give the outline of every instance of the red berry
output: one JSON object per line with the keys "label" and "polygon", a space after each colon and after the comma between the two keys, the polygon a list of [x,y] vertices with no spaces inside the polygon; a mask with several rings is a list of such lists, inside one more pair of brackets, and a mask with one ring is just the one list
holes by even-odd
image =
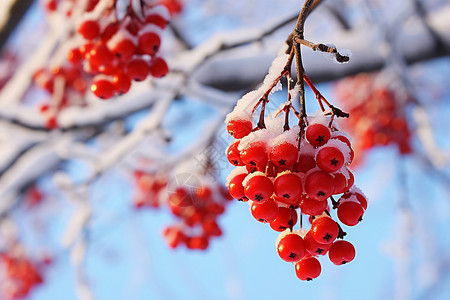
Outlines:
{"label": "red berry", "polygon": [[283,198],[284,202],[296,206],[299,204],[300,197],[302,194],[302,183],[299,177],[293,173],[283,173],[276,177],[274,184],[274,192],[279,198]]}
{"label": "red berry", "polygon": [[280,239],[277,246],[277,250],[279,255],[284,261],[289,262],[296,262],[303,258],[306,252],[305,243],[303,239],[300,235],[293,233],[285,235],[282,239]]}
{"label": "red berry", "polygon": [[327,143],[331,136],[330,131],[326,126],[318,123],[314,123],[316,124],[309,125],[306,129],[306,138],[307,140],[312,146],[317,147],[321,146]]}
{"label": "red berry", "polygon": [[230,120],[227,125],[227,130],[231,136],[232,136],[237,139],[243,138],[244,137],[248,135],[252,130],[252,122],[247,120],[237,119],[239,120]]}
{"label": "red berry", "polygon": [[298,217],[295,209],[292,209],[284,207],[279,207],[277,217],[271,222],[270,223],[270,227],[274,230],[280,232],[286,230],[286,229],[294,226],[297,222]]}
{"label": "red berry", "polygon": [[346,192],[348,190],[347,185],[347,180],[345,176],[341,173],[335,173],[337,174],[333,174],[334,180],[334,190],[333,194],[338,194]]}
{"label": "red berry", "polygon": [[329,202],[325,201],[318,201],[311,198],[306,195],[304,195],[301,199],[301,200],[299,205],[302,213],[312,216],[321,215],[327,207]]}
{"label": "red berry", "polygon": [[251,213],[254,218],[260,222],[267,223],[269,223],[273,221],[277,217],[278,211],[278,206],[276,202],[271,198],[270,199],[262,203],[253,202],[251,208]]}
{"label": "red berry", "polygon": [[115,91],[114,86],[109,80],[103,79],[99,79],[92,82],[91,88],[92,92],[98,97],[105,100],[110,98],[115,95],[114,94]]}
{"label": "red berry", "polygon": [[110,48],[112,53],[119,57],[124,61],[125,61],[131,58],[134,54],[136,50],[136,47],[134,43],[131,39],[125,38],[115,43],[114,46]]}
{"label": "red berry", "polygon": [[159,35],[153,32],[147,32],[140,35],[138,41],[138,49],[141,54],[147,54],[152,56],[156,54],[156,53],[159,49],[161,42]]}
{"label": "red berry", "polygon": [[95,38],[99,35],[100,31],[100,27],[97,21],[91,20],[85,20],[80,24],[78,28],[78,32],[87,40],[91,40]]}
{"label": "red berry", "polygon": [[237,141],[233,143],[226,149],[228,161],[232,164],[236,166],[243,166],[244,164],[241,159],[239,150],[238,149],[239,141]]}
{"label": "red berry", "polygon": [[331,246],[328,253],[330,261],[334,264],[336,265],[340,265],[345,264],[352,261],[355,257],[355,249],[353,245],[349,242],[344,240],[340,240],[335,242],[331,245]]}
{"label": "red berry", "polygon": [[81,63],[83,59],[83,55],[80,50],[79,48],[74,48],[69,51],[67,55],[67,60],[71,63],[75,65],[77,65]]}
{"label": "red berry", "polygon": [[146,79],[149,73],[149,67],[146,61],[142,59],[138,58],[135,58],[128,62],[125,69],[125,73],[133,80],[138,81],[142,81]]}
{"label": "red berry", "polygon": [[337,237],[339,233],[339,227],[335,221],[329,217],[325,216],[316,219],[312,222],[311,229],[311,234],[315,241],[322,244],[329,244],[333,242]]}
{"label": "red berry", "polygon": [[169,72],[169,68],[166,62],[163,58],[157,57],[153,57],[150,62],[150,66],[149,64],[150,69],[150,73],[152,77],[159,78],[163,77]]}
{"label": "red berry", "polygon": [[202,222],[202,227],[205,234],[209,236],[220,236],[222,235],[222,231],[217,223],[214,219],[207,219]]}
{"label": "red berry", "polygon": [[342,167],[344,163],[344,157],[341,151],[338,149],[334,147],[325,147],[321,149],[320,149],[317,154],[316,159],[318,167],[324,171],[331,173],[336,171]]}
{"label": "red berry", "polygon": [[272,196],[274,189],[272,181],[267,177],[263,174],[259,175],[251,177],[247,182],[244,188],[244,192],[246,197],[251,200],[261,203],[268,200]]}
{"label": "red berry", "polygon": [[207,249],[209,245],[209,241],[206,237],[202,236],[195,236],[187,239],[186,246],[190,249],[196,249],[203,250]]}
{"label": "red berry", "polygon": [[310,197],[314,199],[319,201],[323,201],[333,194],[334,190],[334,178],[329,174],[325,172],[321,171],[317,171],[308,175],[305,182],[305,191],[308,195]]}
{"label": "red berry", "polygon": [[252,171],[258,170],[261,171],[265,171],[268,160],[265,143],[258,141],[252,143],[242,150],[240,154],[241,155],[241,159],[244,164],[252,169]]}
{"label": "red berry", "polygon": [[340,202],[340,203],[337,210],[337,215],[340,221],[344,224],[350,226],[354,226],[358,224],[362,219],[364,212],[363,208],[360,203],[355,202],[351,201],[343,201],[345,202]]}
{"label": "red berry", "polygon": [[111,65],[114,59],[114,56],[106,46],[106,45],[102,44],[98,44],[91,49],[88,54],[87,59],[89,63],[92,67],[97,68],[101,66]]}
{"label": "red berry", "polygon": [[277,145],[271,148],[269,155],[269,160],[275,164],[276,166],[281,168],[285,170],[290,169],[294,166],[297,161],[298,155],[298,150],[297,146],[295,146],[289,143],[284,142]]}
{"label": "red berry", "polygon": [[244,198],[245,196],[244,192],[244,188],[242,184],[243,181],[247,175],[245,172],[244,174],[240,174],[231,179],[228,185],[228,189],[231,196],[236,199],[239,200]]}
{"label": "red berry", "polygon": [[328,251],[331,246],[331,244],[321,244],[314,240],[314,239],[311,234],[311,231],[308,231],[304,238],[305,244],[306,249],[309,254],[314,256],[321,255],[325,255]]}
{"label": "red berry", "polygon": [[301,280],[311,281],[319,276],[321,272],[321,267],[320,263],[315,257],[311,256],[304,258],[296,263],[295,268],[297,277]]}
{"label": "red berry", "polygon": [[131,80],[128,75],[125,74],[121,72],[116,74],[115,74],[112,79],[112,83],[117,94],[121,95],[127,93],[129,90],[131,86]]}

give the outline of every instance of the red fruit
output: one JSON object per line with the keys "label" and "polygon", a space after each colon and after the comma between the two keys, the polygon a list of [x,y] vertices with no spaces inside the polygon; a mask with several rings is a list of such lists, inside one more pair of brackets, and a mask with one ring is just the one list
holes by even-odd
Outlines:
{"label": "red fruit", "polygon": [[97,68],[101,66],[104,66],[111,65],[114,59],[114,56],[106,46],[106,45],[102,44],[98,44],[98,45],[93,47],[89,52],[87,59],[89,63],[92,67]]}
{"label": "red fruit", "polygon": [[342,167],[344,163],[344,157],[341,151],[338,149],[334,147],[323,147],[317,154],[316,159],[318,167],[324,171],[331,173],[336,171]]}
{"label": "red fruit", "polygon": [[345,202],[340,202],[340,203],[337,210],[337,215],[340,221],[344,224],[350,226],[354,226],[359,223],[362,219],[364,212],[363,208],[360,203],[355,202],[351,201],[343,201]]}
{"label": "red fruit", "polygon": [[297,277],[301,280],[311,281],[319,276],[321,272],[321,267],[320,263],[315,257],[311,256],[304,258],[296,263],[295,268]]}
{"label": "red fruit", "polygon": [[251,200],[256,202],[261,203],[268,200],[272,196],[274,189],[272,181],[267,177],[263,174],[257,175],[250,178],[244,188],[244,193],[247,198]]}
{"label": "red fruit", "polygon": [[302,183],[299,177],[292,173],[283,173],[276,177],[274,184],[274,191],[276,195],[284,200],[283,202],[296,206],[299,204],[300,197],[302,193]]}
{"label": "red fruit", "polygon": [[228,161],[232,164],[236,166],[243,166],[244,164],[241,159],[239,150],[238,149],[239,141],[237,141],[233,143],[227,148],[227,155]]}
{"label": "red fruit", "polygon": [[190,249],[196,249],[203,250],[207,249],[209,245],[209,241],[206,237],[202,236],[195,236],[187,239],[186,246]]}
{"label": "red fruit", "polygon": [[67,60],[71,63],[75,65],[76,65],[80,64],[83,59],[83,55],[80,50],[79,48],[74,48],[69,51],[67,55]]}
{"label": "red fruit", "polygon": [[87,40],[91,40],[95,38],[99,35],[100,31],[100,27],[97,21],[91,20],[85,20],[80,24],[78,28],[78,32]]}
{"label": "red fruit", "polygon": [[333,194],[334,190],[334,178],[329,174],[325,172],[321,171],[317,171],[308,175],[305,182],[305,191],[308,195],[310,197],[314,199],[319,201],[323,201]]}
{"label": "red fruit", "polygon": [[269,160],[275,164],[276,166],[281,168],[285,170],[290,169],[294,166],[297,161],[298,155],[298,150],[297,146],[295,146],[289,143],[280,143],[270,149],[269,155]]}
{"label": "red fruit", "polygon": [[312,236],[316,242],[323,244],[329,244],[333,242],[337,237],[339,233],[339,228],[336,222],[332,218],[325,216],[315,219],[312,223],[310,231]]}
{"label": "red fruit", "polygon": [[240,174],[231,179],[228,185],[228,189],[231,196],[236,199],[239,200],[244,198],[245,196],[244,192],[244,188],[242,184],[243,181],[247,175],[247,173],[243,173],[245,174]]}
{"label": "red fruit", "polygon": [[207,219],[202,222],[202,227],[205,234],[209,236],[220,236],[222,235],[222,231],[217,223],[214,219]]}
{"label": "red fruit", "polygon": [[128,62],[125,69],[125,73],[133,80],[138,81],[142,81],[146,79],[149,73],[149,67],[146,61],[142,59],[138,58],[135,58]]}
{"label": "red fruit", "polygon": [[279,242],[277,246],[277,250],[279,255],[284,261],[289,262],[296,262],[303,258],[306,252],[305,243],[302,237],[297,234],[292,233],[284,236]]}
{"label": "red fruit", "polygon": [[273,221],[277,217],[278,211],[278,206],[276,202],[271,198],[270,199],[262,203],[253,202],[251,208],[251,213],[254,218],[260,222],[265,223],[269,223]]}
{"label": "red fruit", "polygon": [[284,207],[279,207],[277,217],[271,222],[270,223],[270,227],[274,230],[280,232],[286,230],[286,229],[294,226],[297,222],[298,217],[295,209],[292,209]]}
{"label": "red fruit", "polygon": [[98,97],[105,100],[110,98],[114,95],[115,89],[113,84],[109,81],[105,79],[99,79],[92,82],[91,88],[92,92]]}
{"label": "red fruit", "polygon": [[265,171],[268,160],[265,143],[260,141],[256,141],[247,146],[246,148],[241,151],[241,159],[243,163],[247,166],[253,171],[257,170],[261,171]]}
{"label": "red fruit", "polygon": [[321,255],[325,255],[328,251],[331,246],[331,244],[321,244],[315,241],[311,234],[311,231],[308,231],[304,238],[306,250],[309,254],[314,256]]}
{"label": "red fruit", "polygon": [[329,129],[324,125],[317,123],[310,125],[306,128],[306,138],[307,140],[312,146],[317,147],[321,146],[327,143],[330,138],[331,134]]}
{"label": "red fruit", "polygon": [[121,58],[124,62],[125,61],[131,58],[134,54],[136,50],[136,47],[134,43],[131,39],[130,39],[125,38],[115,43],[113,47],[111,47],[110,51],[116,55],[116,56]]}
{"label": "red fruit", "polygon": [[153,32],[147,32],[140,35],[138,41],[138,49],[141,54],[147,54],[152,56],[156,54],[156,53],[159,49],[161,42],[159,35]]}
{"label": "red fruit", "polygon": [[116,74],[115,74],[112,79],[112,83],[117,94],[121,95],[127,93],[129,90],[131,86],[131,80],[129,76],[121,72]]}
{"label": "red fruit", "polygon": [[328,253],[330,261],[334,264],[336,265],[340,265],[345,264],[352,261],[355,257],[355,249],[353,245],[349,242],[344,240],[340,240],[335,242],[331,245],[331,246]]}
{"label": "red fruit", "polygon": [[311,198],[306,195],[304,195],[301,199],[301,200],[299,205],[302,213],[312,216],[321,215],[327,207],[329,202],[325,201],[318,201]]}
{"label": "red fruit", "polygon": [[152,76],[153,77],[157,78],[161,78],[165,76],[169,71],[169,68],[166,62],[163,58],[157,57],[153,57],[150,62],[150,66],[149,64],[150,69],[150,73]]}
{"label": "red fruit", "polygon": [[240,139],[248,135],[252,130],[252,122],[247,120],[237,119],[239,120],[230,120],[227,125],[227,130],[231,136],[232,136],[237,139]]}
{"label": "red fruit", "polygon": [[307,172],[315,167],[316,167],[316,163],[314,157],[310,155],[300,154],[298,161],[295,166],[294,169],[296,172],[307,173]]}

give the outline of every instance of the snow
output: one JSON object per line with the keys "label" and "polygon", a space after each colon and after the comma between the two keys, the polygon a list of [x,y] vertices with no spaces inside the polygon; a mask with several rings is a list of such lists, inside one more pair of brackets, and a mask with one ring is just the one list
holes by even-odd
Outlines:
{"label": "snow", "polygon": [[297,125],[284,132],[276,137],[272,139],[271,138],[270,145],[272,147],[274,147],[283,143],[286,143],[291,144],[297,147],[298,143],[300,129],[301,128]]}

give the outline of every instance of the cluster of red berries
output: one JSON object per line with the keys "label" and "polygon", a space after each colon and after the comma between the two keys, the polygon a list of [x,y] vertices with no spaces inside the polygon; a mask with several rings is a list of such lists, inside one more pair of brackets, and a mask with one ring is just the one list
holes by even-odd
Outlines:
{"label": "cluster of red berries", "polygon": [[[354,178],[348,167],[354,156],[350,141],[343,132],[339,131],[333,117],[321,114],[313,118],[307,117],[305,126],[295,126],[282,132],[278,131],[271,126],[264,128],[257,127],[254,131],[252,120],[248,118],[235,117],[232,112],[227,119],[227,130],[235,139],[229,146],[226,151],[229,162],[236,166],[227,179],[227,184],[230,194],[235,198],[249,203],[252,216],[258,221],[269,224],[273,230],[282,232],[277,243],[278,252],[283,260],[296,263],[297,276],[303,280],[310,280],[320,275],[320,264],[315,256],[327,254],[328,250],[330,259],[334,264],[341,264],[351,261],[355,254],[353,246],[347,241],[334,241],[345,235],[338,223],[331,218],[328,199],[331,198],[332,208],[337,209],[337,217],[345,225],[354,226],[361,220],[367,205],[366,199],[360,190],[353,186]],[[310,216],[311,229],[307,231],[303,229],[299,233],[292,230],[298,219],[297,208],[301,214]],[[343,194],[338,201],[333,200],[332,195]]]}
{"label": "cluster of red berries", "polygon": [[25,258],[13,256],[6,253],[0,253],[0,273],[1,279],[0,289],[1,299],[13,300],[23,298],[27,296],[33,287],[42,283],[43,279],[35,265],[29,260]]}
{"label": "cluster of red berries", "polygon": [[71,49],[68,54],[68,61],[75,65],[83,64],[83,70],[94,76],[91,86],[92,92],[98,97],[104,99],[127,93],[131,86],[131,81],[144,81],[149,75],[158,78],[165,76],[168,71],[168,67],[164,59],[158,56],[161,43],[161,34],[168,21],[169,15],[164,5],[147,5],[144,1],[143,18],[129,6],[125,16],[122,20],[117,20],[114,11],[106,8],[102,14],[86,13],[76,29],[83,40],[80,46]]}
{"label": "cluster of red berries", "polygon": [[[344,79],[338,82],[335,86],[335,94],[352,116],[349,120],[348,124],[345,124],[348,131],[357,141],[354,146],[358,153],[363,153],[364,151],[376,146],[385,146],[390,144],[394,144],[398,147],[400,154],[406,154],[411,152],[411,133],[403,110],[399,103],[402,96],[385,84],[375,84],[375,75],[362,74],[356,76]],[[356,161],[360,162],[360,157],[357,157]]]}
{"label": "cluster of red berries", "polygon": [[[169,14],[165,6],[153,1],[142,1],[142,10],[137,12],[129,5],[123,18],[118,19],[118,14],[115,7],[116,1],[109,1],[89,0],[86,9],[77,25],[76,32],[64,45],[67,55],[65,59],[52,68],[39,70],[35,73],[33,78],[37,85],[44,89],[51,95],[51,99],[39,108],[47,120],[46,126],[50,129],[57,128],[57,115],[64,108],[74,105],[81,106],[86,105],[85,94],[89,88],[99,98],[106,99],[127,93],[131,87],[133,81],[143,81],[149,76],[156,78],[164,77],[169,71],[168,66],[164,59],[159,56],[159,51],[161,43],[161,35],[168,22]],[[46,5],[48,12],[55,12],[63,1],[48,1]],[[66,15],[71,15],[71,5],[65,11]],[[69,4],[73,5],[72,0],[67,0]]]}
{"label": "cluster of red berries", "polygon": [[178,219],[177,223],[166,227],[163,232],[169,247],[176,248],[181,245],[185,245],[189,249],[195,249],[204,250],[209,246],[210,238],[222,235],[222,231],[217,221],[217,217],[224,213],[226,203],[233,199],[229,194],[226,188],[216,183],[193,185],[183,184],[173,189],[168,186],[168,182],[165,178],[158,175],[140,172],[135,172],[135,178],[138,189],[135,199],[135,207],[140,208],[146,206],[148,207],[157,208],[162,205],[167,204],[172,214]]}

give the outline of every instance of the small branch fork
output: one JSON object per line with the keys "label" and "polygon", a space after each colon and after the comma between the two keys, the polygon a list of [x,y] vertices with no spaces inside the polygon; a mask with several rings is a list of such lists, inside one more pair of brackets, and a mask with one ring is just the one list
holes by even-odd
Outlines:
{"label": "small branch fork", "polygon": [[[319,0],[306,0],[300,13],[295,27],[287,42],[289,46],[287,53],[289,54],[286,64],[281,73],[273,82],[254,107],[252,113],[252,115],[261,104],[261,109],[259,119],[257,126],[254,130],[262,129],[266,128],[264,120],[266,104],[269,102],[269,94],[282,78],[286,76],[288,87],[288,98],[284,106],[276,115],[277,117],[281,112],[285,113],[284,131],[289,130],[289,112],[292,110],[299,120],[300,134],[302,135],[307,124],[307,118],[305,95],[305,81],[315,94],[322,111],[325,111],[324,102],[331,110],[332,117],[349,117],[349,114],[344,112],[340,109],[330,104],[314,85],[305,73],[303,66],[300,46],[303,45],[308,47],[315,51],[325,52],[335,54],[336,60],[341,63],[349,61],[350,57],[339,53],[336,47],[330,46],[323,44],[315,44],[304,39],[304,27],[306,19],[309,14],[321,1]],[[290,92],[292,89],[292,78],[291,71],[294,58],[297,69],[297,82],[295,86],[299,92],[299,97],[300,113],[292,106],[292,97]]]}

